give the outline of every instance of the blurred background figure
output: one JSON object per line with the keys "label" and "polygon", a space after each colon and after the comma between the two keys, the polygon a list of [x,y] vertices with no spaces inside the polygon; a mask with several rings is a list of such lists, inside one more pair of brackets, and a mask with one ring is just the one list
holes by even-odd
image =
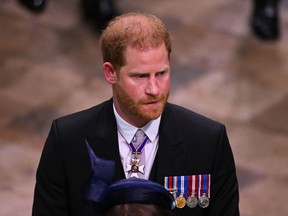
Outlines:
{"label": "blurred background figure", "polygon": [[[81,0],[80,3],[80,11],[82,19],[94,30],[96,31],[96,33],[100,34],[103,29],[105,29],[109,21],[113,18],[118,15],[120,15],[119,11],[118,11],[114,0]],[[33,12],[38,13],[42,12],[45,8],[47,3],[47,0],[18,0],[19,3],[27,9]]]}
{"label": "blurred background figure", "polygon": [[46,5],[46,0],[18,0],[19,3],[23,6],[31,11],[38,13],[43,11]]}
{"label": "blurred background figure", "polygon": [[276,40],[278,39],[280,35],[279,30],[279,4],[280,0],[252,0],[253,2],[253,9],[251,18],[250,23],[253,33],[260,39],[265,40]]}
{"label": "blurred background figure", "polygon": [[115,4],[115,0],[81,0],[80,5],[80,7],[83,19],[92,27],[92,29],[96,30],[97,33],[101,33],[102,30],[105,29],[109,21],[116,16],[120,15]]}

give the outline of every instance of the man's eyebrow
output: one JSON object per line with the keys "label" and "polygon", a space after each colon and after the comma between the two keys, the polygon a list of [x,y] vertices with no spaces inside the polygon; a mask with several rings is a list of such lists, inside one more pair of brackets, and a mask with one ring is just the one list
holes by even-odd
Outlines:
{"label": "man's eyebrow", "polygon": [[[150,74],[150,72],[141,71],[135,70],[134,71],[130,71],[129,74],[133,75],[146,74]],[[160,70],[155,71],[155,73],[164,72],[169,70],[169,67],[167,66],[164,67],[159,69]]]}
{"label": "man's eyebrow", "polygon": [[161,72],[168,71],[169,69],[169,67],[164,67],[158,71]]}

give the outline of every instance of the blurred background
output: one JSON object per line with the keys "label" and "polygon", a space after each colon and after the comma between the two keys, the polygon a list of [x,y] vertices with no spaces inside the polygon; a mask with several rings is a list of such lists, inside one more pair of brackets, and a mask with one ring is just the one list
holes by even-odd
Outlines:
{"label": "blurred background", "polygon": [[[280,35],[279,39],[270,41],[260,39],[251,32],[249,21],[252,9],[252,0],[156,0],[115,0],[117,10],[121,13],[132,11],[139,11],[153,13],[164,21],[171,33],[173,41],[172,65],[172,85],[170,101],[179,104],[223,123],[227,126],[228,134],[235,157],[240,187],[240,208],[242,216],[269,215],[288,216],[287,198],[288,190],[288,15],[288,1],[284,0],[280,3],[279,14],[281,21],[279,25]],[[36,13],[26,8],[15,0],[0,0],[0,216],[26,216],[31,215],[36,170],[44,142],[54,118],[87,108],[111,97],[110,87],[103,78],[97,30],[81,16],[78,0],[50,0],[42,12]]]}

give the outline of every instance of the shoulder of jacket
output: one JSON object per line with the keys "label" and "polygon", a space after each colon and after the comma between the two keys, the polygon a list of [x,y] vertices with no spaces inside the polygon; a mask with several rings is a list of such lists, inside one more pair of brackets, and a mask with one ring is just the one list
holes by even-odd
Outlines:
{"label": "shoulder of jacket", "polygon": [[223,124],[209,117],[203,115],[199,113],[193,111],[189,109],[182,106],[171,103],[167,103],[165,110],[163,114],[164,116],[166,115],[173,116],[176,118],[180,121],[185,121],[183,122],[190,121],[201,123],[201,122],[205,124],[222,126]]}
{"label": "shoulder of jacket", "polygon": [[110,106],[112,109],[112,103],[110,100],[106,100],[108,101],[105,101],[92,107],[82,110],[77,112],[62,116],[54,120],[54,121],[61,122],[67,122],[82,119],[80,120],[85,121],[85,119],[89,120],[90,119],[94,116],[101,114],[101,110],[109,109]]}

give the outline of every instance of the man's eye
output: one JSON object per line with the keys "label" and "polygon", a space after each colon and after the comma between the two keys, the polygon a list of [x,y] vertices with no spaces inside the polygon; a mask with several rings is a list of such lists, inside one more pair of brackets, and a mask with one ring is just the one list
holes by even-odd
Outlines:
{"label": "man's eye", "polygon": [[145,74],[140,74],[136,77],[141,78],[146,78],[148,76]]}
{"label": "man's eye", "polygon": [[161,76],[166,74],[166,71],[162,71],[156,74],[159,76]]}

